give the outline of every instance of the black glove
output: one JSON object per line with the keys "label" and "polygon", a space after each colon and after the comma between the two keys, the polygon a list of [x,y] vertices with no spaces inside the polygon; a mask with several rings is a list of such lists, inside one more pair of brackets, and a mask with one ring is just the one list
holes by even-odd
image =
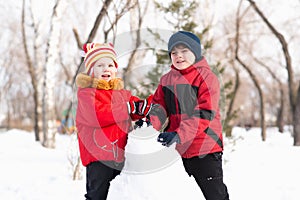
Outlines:
{"label": "black glove", "polygon": [[140,119],[135,122],[134,129],[139,128],[137,127],[141,128],[144,124],[145,122],[147,124],[147,128],[148,127],[152,125],[150,121],[150,117],[148,114],[145,118],[145,121],[144,119]]}
{"label": "black glove", "polygon": [[138,128],[139,126],[139,128],[143,126],[144,120],[143,119],[139,119],[139,120],[135,122],[134,129]]}
{"label": "black glove", "polygon": [[179,143],[180,143],[180,139],[177,133],[175,132],[162,132],[164,133],[160,133],[157,139],[158,142],[162,143],[163,146],[167,146],[167,147],[171,146],[174,142]]}

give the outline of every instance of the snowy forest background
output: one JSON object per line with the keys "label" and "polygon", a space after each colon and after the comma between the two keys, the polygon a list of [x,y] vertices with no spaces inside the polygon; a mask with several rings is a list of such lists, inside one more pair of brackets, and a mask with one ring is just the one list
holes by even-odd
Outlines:
{"label": "snowy forest background", "polygon": [[221,104],[224,123],[224,131],[229,137],[232,126],[260,126],[262,130],[262,140],[265,140],[266,126],[277,126],[282,133],[284,125],[291,125],[294,133],[294,145],[300,145],[300,117],[299,58],[299,10],[300,2],[295,0],[283,3],[279,0],[273,1],[266,0],[257,2],[249,0],[231,1],[191,0],[187,1],[177,0],[170,1],[134,0],[121,1],[103,0],[93,0],[85,2],[65,0],[56,0],[44,2],[35,0],[2,2],[0,15],[2,31],[1,35],[0,84],[0,126],[7,129],[18,128],[34,131],[36,140],[41,142],[46,147],[55,148],[55,135],[59,125],[63,132],[73,132],[73,120],[76,106],[74,78],[82,68],[81,46],[87,42],[114,42],[121,68],[118,75],[125,80],[127,88],[132,90],[138,96],[143,97],[153,92],[162,73],[168,70],[170,62],[166,53],[168,37],[174,32],[182,29],[195,32],[201,39],[205,55],[213,68],[219,75],[222,85],[222,99]]}
{"label": "snowy forest background", "polygon": [[300,32],[300,1],[296,0],[287,1],[275,0],[254,1],[250,0],[176,0],[170,1],[138,0],[91,0],[87,1],[55,0],[44,1],[32,0],[14,0],[7,2],[2,1],[0,8],[1,29],[0,44],[0,127],[5,130],[20,129],[33,132],[35,141],[47,148],[56,148],[56,134],[75,135],[74,120],[76,104],[76,88],[74,81],[77,73],[83,69],[81,53],[81,46],[87,42],[113,42],[117,51],[120,69],[118,75],[124,79],[126,87],[142,98],[153,92],[161,75],[168,70],[170,63],[167,53],[167,40],[172,33],[182,29],[195,32],[201,39],[204,54],[222,83],[222,99],[221,103],[224,131],[224,135],[230,138],[232,127],[260,127],[261,141],[267,141],[266,127],[277,127],[279,132],[284,132],[284,128],[288,126],[293,138],[293,146],[300,146],[300,58],[299,54]]}

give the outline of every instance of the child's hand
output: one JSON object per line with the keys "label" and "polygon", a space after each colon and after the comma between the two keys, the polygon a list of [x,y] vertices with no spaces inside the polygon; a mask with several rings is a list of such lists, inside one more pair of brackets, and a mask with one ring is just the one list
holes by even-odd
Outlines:
{"label": "child's hand", "polygon": [[146,123],[147,127],[151,126],[153,124],[151,124],[149,115],[148,115],[144,118],[142,118],[138,120],[135,122],[134,129],[138,128],[139,126],[139,128],[143,127],[144,123]]}
{"label": "child's hand", "polygon": [[147,99],[138,101],[135,102],[135,101],[128,102],[128,109],[130,114],[136,114],[140,116],[147,116],[149,113],[151,109],[152,105],[151,101],[153,96],[151,94]]}
{"label": "child's hand", "polygon": [[141,128],[142,127],[144,123],[143,119],[140,119],[136,121],[134,127],[135,130],[137,127]]}
{"label": "child's hand", "polygon": [[177,133],[175,132],[162,132],[164,133],[160,133],[157,139],[158,142],[162,143],[163,146],[167,146],[168,147],[172,145],[172,144],[176,142],[176,143],[180,143],[180,139]]}

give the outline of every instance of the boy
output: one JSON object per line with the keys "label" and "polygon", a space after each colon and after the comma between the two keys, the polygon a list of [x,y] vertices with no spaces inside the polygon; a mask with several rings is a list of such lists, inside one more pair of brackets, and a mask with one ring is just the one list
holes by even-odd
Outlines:
{"label": "boy", "polygon": [[201,54],[201,47],[200,40],[194,33],[183,31],[179,31],[172,35],[168,42],[168,50],[172,63],[170,71],[161,77],[158,87],[155,92],[153,98],[153,106],[150,115],[152,126],[158,130],[160,130],[168,117],[167,127],[159,135],[157,141],[168,147],[176,142],[176,150],[180,153],[185,169],[189,176],[193,176],[207,200],[225,200],[229,199],[226,185],[223,182],[222,158],[223,144],[221,118],[220,120],[219,106],[220,88],[218,78],[211,70],[206,60]]}
{"label": "boy", "polygon": [[78,96],[78,102],[76,114],[76,125],[78,132],[78,137],[80,152],[80,157],[83,165],[86,166],[86,199],[99,200],[106,200],[111,181],[118,175],[124,166],[124,150],[127,140],[127,133],[132,130],[131,121],[145,117],[148,113],[151,107],[151,96],[145,100],[140,100],[136,97],[131,95],[130,91],[124,89],[123,82],[120,78],[116,78],[118,64],[116,58],[116,54],[112,44],[87,43],[82,47],[85,53],[84,63],[86,68],[84,73],[80,73],[76,78],[76,83],[78,87],[77,98]]}

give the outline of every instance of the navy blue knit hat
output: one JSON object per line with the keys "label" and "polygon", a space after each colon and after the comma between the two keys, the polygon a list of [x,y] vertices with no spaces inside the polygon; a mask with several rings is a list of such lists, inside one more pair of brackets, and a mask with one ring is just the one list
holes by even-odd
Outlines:
{"label": "navy blue knit hat", "polygon": [[195,62],[197,62],[202,59],[201,50],[201,43],[199,38],[194,34],[190,32],[184,31],[178,31],[171,36],[168,43],[168,51],[169,55],[174,47],[177,45],[182,44],[188,47],[194,54],[196,58]]}

